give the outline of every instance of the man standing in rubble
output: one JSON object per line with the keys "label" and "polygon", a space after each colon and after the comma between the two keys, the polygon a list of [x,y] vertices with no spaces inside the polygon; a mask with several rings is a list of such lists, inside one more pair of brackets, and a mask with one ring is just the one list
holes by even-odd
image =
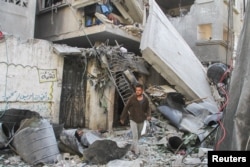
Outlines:
{"label": "man standing in rubble", "polygon": [[130,122],[130,127],[132,132],[133,138],[132,149],[130,150],[136,154],[136,156],[139,156],[139,149],[138,142],[141,136],[141,132],[143,128],[144,122],[146,120],[150,120],[151,118],[151,110],[149,106],[149,102],[147,98],[143,93],[143,85],[142,85],[138,83],[135,87],[135,94],[131,95],[131,96],[128,100],[122,112],[120,119],[121,124],[124,124],[125,119],[129,116]]}

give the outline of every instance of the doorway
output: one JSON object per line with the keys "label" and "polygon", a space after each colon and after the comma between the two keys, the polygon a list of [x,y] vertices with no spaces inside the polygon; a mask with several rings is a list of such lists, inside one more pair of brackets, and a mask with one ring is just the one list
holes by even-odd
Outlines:
{"label": "doorway", "polygon": [[86,80],[86,63],[84,63],[84,58],[79,56],[75,57],[69,56],[71,57],[65,57],[64,60],[63,78],[62,85],[62,89],[60,107],[59,121],[61,125],[63,123],[65,128],[81,128],[85,127],[85,108]]}

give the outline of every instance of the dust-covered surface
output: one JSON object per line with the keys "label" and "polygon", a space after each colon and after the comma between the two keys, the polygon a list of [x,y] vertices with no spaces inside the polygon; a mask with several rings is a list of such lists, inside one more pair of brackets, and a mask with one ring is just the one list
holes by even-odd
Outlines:
{"label": "dust-covered surface", "polygon": [[[62,166],[67,167],[118,167],[116,166],[123,167],[148,167],[171,166],[207,166],[207,156],[206,154],[208,150],[212,150],[211,146],[213,143],[213,139],[209,138],[203,143],[195,146],[194,142],[198,136],[190,134],[185,135],[181,132],[178,132],[175,127],[169,125],[167,121],[163,122],[157,119],[153,119],[154,125],[158,125],[155,127],[151,126],[147,126],[146,133],[142,137],[139,142],[140,148],[140,154],[138,158],[129,150],[120,158],[109,161],[104,164],[98,164],[92,165],[84,160],[87,160],[80,155],[65,153],[60,153],[57,158],[57,162],[53,164],[38,164],[35,166],[47,167],[51,166],[60,167]],[[132,134],[128,126],[126,130],[115,130],[112,132],[101,133],[101,138],[107,140],[111,140],[116,142],[119,148],[123,148],[132,142]],[[0,166],[12,167],[17,166],[28,167],[32,166],[23,161],[21,157],[9,148],[1,150],[0,162]],[[170,146],[168,139],[174,136],[176,136],[183,140],[183,147],[177,148],[174,145]],[[209,147],[211,148],[204,148],[201,146]],[[86,146],[83,150],[87,150]]]}
{"label": "dust-covered surface", "polygon": [[[74,166],[80,167],[84,166],[89,167],[109,167],[122,166],[126,167],[129,166],[142,167],[140,166],[147,167],[172,166],[186,166],[189,164],[194,164],[198,166],[206,166],[207,162],[207,158],[205,154],[199,156],[198,154],[190,154],[187,158],[183,159],[184,155],[179,154],[175,155],[173,153],[169,152],[160,146],[148,144],[152,139],[142,138],[140,145],[141,147],[141,154],[137,159],[130,150],[123,158],[111,161],[106,164],[100,165],[89,165],[82,160],[79,156],[75,155],[70,155],[67,153],[62,154],[58,157],[59,161],[54,164],[41,164],[35,166],[44,166],[42,167],[51,166],[59,167],[63,166],[76,167]],[[27,167],[32,166],[21,160],[20,156],[19,156],[14,153],[7,154],[2,154],[0,157],[0,166],[7,167],[14,167],[18,166]],[[189,165],[192,166],[194,165]]]}

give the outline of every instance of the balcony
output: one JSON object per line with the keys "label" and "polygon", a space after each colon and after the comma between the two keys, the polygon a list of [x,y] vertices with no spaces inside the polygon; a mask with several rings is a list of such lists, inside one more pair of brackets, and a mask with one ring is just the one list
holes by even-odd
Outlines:
{"label": "balcony", "polygon": [[109,45],[116,45],[117,43],[122,45],[132,52],[139,53],[139,47],[140,37],[142,30],[141,26],[143,17],[143,12],[142,7],[139,1],[128,2],[112,1],[108,4],[104,4],[98,0],[74,0],[70,1],[62,0],[54,4],[48,5],[49,0],[44,0],[38,4],[40,10],[37,15],[36,28],[36,38],[44,39],[58,43],[63,43],[71,46],[84,47],[89,47],[97,41],[102,42],[109,41]]}

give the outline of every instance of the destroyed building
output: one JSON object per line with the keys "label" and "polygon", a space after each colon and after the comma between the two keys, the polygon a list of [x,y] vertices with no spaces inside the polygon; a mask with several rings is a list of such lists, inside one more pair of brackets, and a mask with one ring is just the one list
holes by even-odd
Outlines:
{"label": "destroyed building", "polygon": [[[50,61],[50,65],[37,68],[35,62],[43,59],[32,56],[32,59],[38,59],[33,63],[24,62],[23,66],[34,66],[39,73],[46,73],[56,74],[56,82],[52,79],[49,81],[51,85],[48,82],[41,85],[48,84],[45,92],[40,92],[43,97],[56,108],[47,109],[55,122],[64,122],[65,114],[74,115],[70,120],[67,126],[72,127],[106,128],[111,129],[112,125],[118,121],[119,115],[111,115],[121,112],[124,100],[115,87],[111,87],[105,91],[111,103],[105,104],[104,108],[96,108],[99,95],[94,93],[96,91],[89,84],[88,80],[91,76],[81,75],[86,69],[90,75],[99,75],[96,68],[95,62],[88,62],[87,66],[81,49],[73,48],[93,48],[98,43],[105,43],[106,45],[123,47],[127,51],[144,58],[148,61],[149,67],[147,70],[136,69],[133,73],[136,78],[144,82],[147,77],[147,88],[151,85],[174,85],[176,90],[185,95],[188,100],[205,97],[206,92],[210,92],[207,85],[204,92],[195,88],[195,80],[202,81],[205,85],[208,84],[205,80],[204,73],[195,75],[191,78],[183,79],[188,83],[178,85],[179,79],[173,80],[170,78],[176,78],[175,70],[169,75],[170,66],[165,66],[166,61],[155,65],[150,55],[145,57],[142,53],[141,36],[146,24],[147,9],[148,1],[105,1],[97,0],[93,1],[79,0],[58,0],[54,1],[45,0],[35,2],[33,1],[0,1],[1,5],[2,20],[8,17],[13,17],[16,22],[23,19],[21,27],[11,26],[11,23],[1,22],[1,31],[23,38],[30,38],[43,39],[60,45],[52,45],[44,41],[38,46],[36,40],[27,41],[30,49],[21,54],[27,54],[31,53],[33,47],[38,47],[37,55],[43,57],[44,53],[48,59],[52,58],[56,61]],[[227,37],[228,27],[233,28],[235,41],[239,32],[239,21],[242,16],[242,12],[243,8],[239,7],[238,1],[236,1],[230,14],[234,13],[234,26],[227,22],[228,14],[226,11],[231,7],[229,2],[225,1],[198,0],[194,1],[169,1],[169,4],[159,0],[156,1],[164,13],[161,17],[168,16],[170,23],[172,23],[178,31],[187,42],[196,55],[203,63],[212,62],[221,62],[226,63],[227,49],[229,45],[233,45],[231,41],[224,45],[229,37]],[[190,49],[182,50],[182,43],[179,50],[165,50],[168,52],[175,52],[179,55],[184,55],[190,52],[192,57],[195,56]],[[40,96],[31,90],[27,91],[23,91],[18,97],[25,96]],[[213,16],[220,11],[223,15],[220,21],[215,21]],[[15,48],[19,45],[26,44],[13,38],[9,38],[17,45],[11,46]],[[14,93],[8,92],[3,97],[2,104],[6,103],[6,99],[11,99],[8,95]],[[185,78],[181,73],[177,71],[177,77]],[[16,67],[18,63],[13,59],[13,67]],[[106,117],[106,110],[110,111],[108,119]],[[56,93],[52,93],[49,88],[53,89]],[[47,54],[40,50],[48,50]],[[170,39],[165,39],[166,45]],[[40,77],[38,83],[43,83]],[[28,107],[30,109],[37,110],[37,108]],[[187,63],[184,68],[189,68]],[[48,49],[42,49],[43,45]],[[54,99],[51,103],[48,99]],[[15,54],[20,53],[18,49]],[[198,32],[204,35],[197,35]],[[83,120],[78,120],[80,116]],[[54,52],[50,51],[53,47]],[[104,114],[103,118],[100,113]],[[213,9],[213,13],[209,11]],[[193,20],[201,20],[196,22]],[[61,56],[53,56],[55,54]],[[189,72],[194,74],[197,72]],[[182,25],[189,26],[188,28]]]}
{"label": "destroyed building", "polygon": [[[0,121],[3,121],[5,112],[12,108],[22,111],[30,110],[38,113],[52,123],[62,124],[66,128],[85,128],[111,131],[120,126],[119,119],[124,104],[133,91],[133,85],[137,82],[143,83],[148,90],[146,91],[150,98],[153,111],[160,110],[178,130],[182,130],[197,134],[202,126],[222,117],[218,114],[213,118],[206,117],[218,112],[218,105],[221,101],[218,92],[212,90],[206,74],[206,70],[202,64],[208,65],[212,63],[219,62],[229,65],[234,52],[241,27],[241,23],[245,7],[238,1],[228,1],[200,0],[174,1],[170,0],[166,2],[161,0],[151,1],[138,0],[134,1],[112,0],[52,0],[30,1],[24,0],[18,1],[2,0],[0,10],[0,54],[1,84],[0,106],[1,110]],[[197,101],[203,101],[207,109],[204,113],[180,114],[179,110],[191,109],[193,105],[183,109],[183,104],[190,104]],[[172,108],[164,105],[156,109],[157,105],[163,98]],[[176,108],[173,100],[177,95],[182,104]],[[21,22],[20,26],[12,26],[17,22]],[[201,141],[206,136],[199,136]],[[7,18],[13,18],[11,23]],[[215,18],[218,14],[220,19]],[[205,119],[204,123],[200,119]]]}
{"label": "destroyed building", "polygon": [[172,6],[160,0],[158,0],[160,5],[170,21],[185,40],[198,58],[205,65],[213,63],[218,62],[230,65],[232,60],[237,55],[235,55],[237,44],[239,37],[241,31],[245,8],[243,1],[236,1],[223,0],[219,1],[211,0],[194,0],[174,1],[177,3]]}
{"label": "destroyed building", "polygon": [[[239,0],[233,1],[224,0],[220,1],[208,0],[169,0],[165,1],[161,0],[156,0],[156,1],[170,21],[185,40],[198,58],[204,64],[219,62],[230,65],[232,58],[236,56],[235,51],[241,28],[244,15],[245,6],[243,2]],[[101,25],[97,23],[99,28],[97,30],[96,26],[92,27],[95,23],[89,24],[89,16],[83,14],[84,8],[96,2],[102,3],[102,1],[86,1],[74,0],[70,1],[62,0],[50,6],[45,4],[46,1],[39,5],[39,11],[37,17],[37,26],[36,37],[56,42],[66,43],[72,46],[90,46],[84,38],[84,35],[88,35],[92,42],[96,40],[96,35],[101,34],[103,39],[110,39],[110,44],[114,44],[114,38],[118,41],[122,41],[122,44],[132,52],[138,53],[139,43],[140,39],[130,34],[125,33],[118,28],[114,28],[109,24]],[[123,24],[128,25],[132,25],[136,24],[143,25],[145,21],[143,17],[145,12],[143,8],[145,1],[140,0],[132,1],[118,1],[103,1],[111,5],[112,13]],[[84,27],[87,26],[86,33],[82,32],[80,28]],[[67,14],[67,24],[64,23],[65,17],[61,17]],[[71,10],[75,11],[74,15]],[[126,31],[129,31],[128,26]]]}

